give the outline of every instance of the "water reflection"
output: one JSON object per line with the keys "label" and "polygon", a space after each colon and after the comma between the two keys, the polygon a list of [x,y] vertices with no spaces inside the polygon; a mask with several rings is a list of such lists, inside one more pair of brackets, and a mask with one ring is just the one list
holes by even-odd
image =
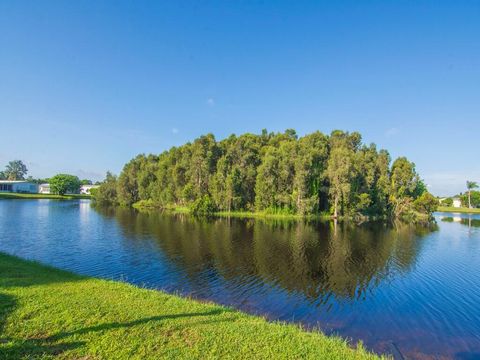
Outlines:
{"label": "water reflection", "polygon": [[[300,293],[313,303],[326,304],[334,296],[336,302],[349,302],[365,299],[377,285],[411,269],[415,264],[422,245],[422,238],[438,227],[411,226],[399,223],[394,226],[382,224],[366,224],[361,226],[344,223],[338,225],[336,230],[332,222],[316,222],[240,219],[199,219],[183,215],[151,213],[139,213],[129,209],[96,209],[105,216],[116,218],[126,238],[139,239],[146,236],[153,236],[157,244],[170,259],[186,270],[189,278],[196,283],[201,282],[206,271],[213,268],[228,281],[243,281],[254,276],[271,285],[280,287],[290,293]],[[208,293],[209,282],[204,282],[202,292]]]}
{"label": "water reflection", "polygon": [[367,347],[379,353],[391,353],[392,343],[409,359],[438,359],[475,358],[480,352],[480,273],[480,232],[477,227],[480,216],[437,214],[438,226],[424,227],[420,226],[373,224],[358,225],[329,222],[228,219],[199,220],[188,216],[154,213],[144,215],[128,209],[92,209],[86,201],[0,201],[0,250],[86,275],[123,280],[136,284],[205,299],[277,320],[294,321],[308,327],[319,327],[328,334],[335,333],[355,341],[362,340]]}
{"label": "water reflection", "polygon": [[446,222],[455,222],[470,227],[468,228],[476,227],[480,227],[480,219],[469,217],[453,216],[455,217],[442,217],[441,221]]}

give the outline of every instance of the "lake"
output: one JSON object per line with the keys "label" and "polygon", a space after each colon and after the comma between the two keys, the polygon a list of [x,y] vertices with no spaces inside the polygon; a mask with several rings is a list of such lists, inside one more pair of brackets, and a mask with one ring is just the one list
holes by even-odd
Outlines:
{"label": "lake", "polygon": [[480,215],[436,214],[436,224],[428,227],[420,226],[373,224],[354,225],[315,221],[290,221],[247,219],[196,219],[190,216],[155,213],[146,214],[127,209],[94,209],[88,200],[68,201],[36,200],[0,200],[0,251],[41,262],[82,274],[128,282],[141,286],[213,301],[276,320],[300,323],[308,328],[319,328],[327,334],[337,334],[355,341],[362,340],[367,347],[379,353],[389,353],[397,349],[408,359],[480,359]]}

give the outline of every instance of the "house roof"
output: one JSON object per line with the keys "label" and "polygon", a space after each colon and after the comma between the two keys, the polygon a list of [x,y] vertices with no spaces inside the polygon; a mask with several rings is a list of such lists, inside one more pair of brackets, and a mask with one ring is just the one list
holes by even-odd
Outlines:
{"label": "house roof", "polygon": [[8,184],[23,183],[31,183],[31,182],[24,180],[0,180],[0,183],[4,184]]}

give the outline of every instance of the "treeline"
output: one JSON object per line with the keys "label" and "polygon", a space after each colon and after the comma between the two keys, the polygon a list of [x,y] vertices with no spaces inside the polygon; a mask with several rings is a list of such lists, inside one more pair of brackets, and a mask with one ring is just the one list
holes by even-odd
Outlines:
{"label": "treeline", "polygon": [[[80,180],[77,176],[66,174],[58,174],[51,178],[35,178],[31,176],[26,177],[28,171],[27,167],[22,160],[12,160],[5,166],[5,170],[0,171],[0,180],[15,181],[19,181],[23,180],[31,182],[38,184],[50,183],[53,178],[54,183],[57,178],[63,178],[68,177],[70,182],[78,182],[78,186],[74,185],[77,191],[80,185],[92,185],[93,183],[91,180],[87,179]],[[96,184],[100,184],[98,181]]]}
{"label": "treeline", "polygon": [[219,211],[245,211],[304,215],[329,214],[336,216],[396,217],[413,216],[418,213],[429,214],[436,209],[437,201],[427,190],[415,169],[415,165],[402,156],[391,163],[391,155],[385,150],[377,150],[375,144],[364,145],[358,132],[333,131],[330,136],[317,132],[299,138],[294,130],[287,130],[283,133],[268,133],[265,129],[260,135],[246,134],[239,136],[233,135],[218,142],[212,134],[200,137],[191,143],[172,148],[159,155],[139,155],[126,164],[118,178],[109,173],[95,195],[97,202],[104,204],[117,204],[129,206],[138,203],[161,207],[189,207],[195,213],[209,213]]}

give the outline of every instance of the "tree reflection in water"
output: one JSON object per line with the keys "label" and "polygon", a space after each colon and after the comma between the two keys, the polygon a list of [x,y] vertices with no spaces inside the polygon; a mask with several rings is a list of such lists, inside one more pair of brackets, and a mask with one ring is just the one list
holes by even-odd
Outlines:
{"label": "tree reflection in water", "polygon": [[154,241],[170,260],[185,269],[191,281],[202,287],[209,288],[209,279],[199,275],[212,269],[233,285],[245,282],[262,282],[278,287],[290,293],[299,293],[311,302],[319,305],[328,303],[333,296],[337,302],[363,301],[377,285],[413,268],[421,250],[423,237],[436,229],[437,225],[423,226],[417,225],[372,223],[360,225],[345,223],[336,225],[332,222],[271,220],[227,218],[199,219],[187,215],[159,213],[139,213],[131,209],[119,208],[112,209],[98,208],[99,212],[106,216],[115,218],[121,226],[125,236],[136,241]]}

